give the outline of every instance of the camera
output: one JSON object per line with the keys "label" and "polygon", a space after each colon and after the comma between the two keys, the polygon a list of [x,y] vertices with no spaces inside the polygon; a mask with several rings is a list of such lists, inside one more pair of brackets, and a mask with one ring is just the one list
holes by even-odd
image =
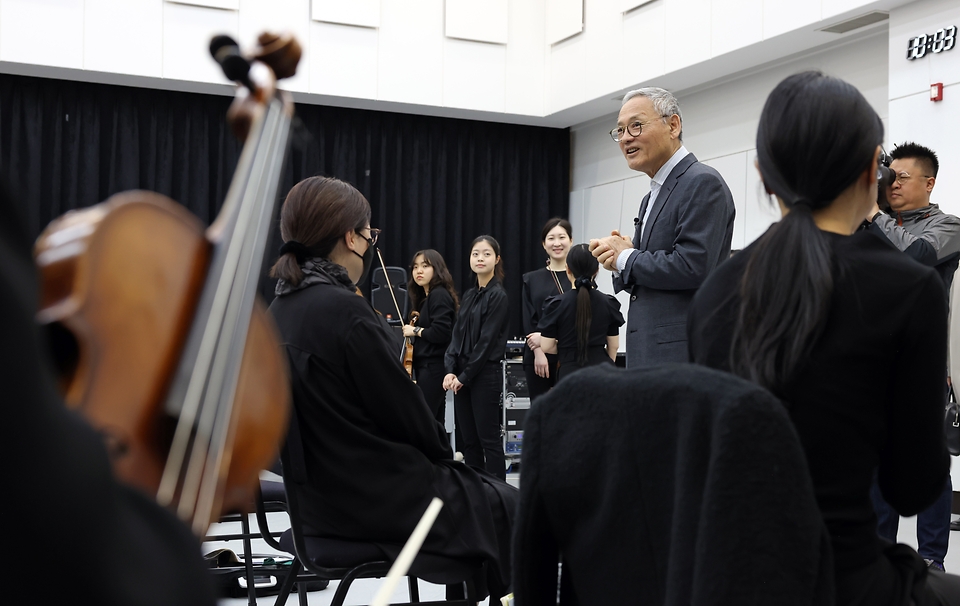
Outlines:
{"label": "camera", "polygon": [[878,178],[877,183],[878,191],[877,200],[880,210],[885,213],[890,213],[891,211],[888,197],[888,193],[895,179],[895,172],[889,167],[893,159],[882,148],[878,160]]}

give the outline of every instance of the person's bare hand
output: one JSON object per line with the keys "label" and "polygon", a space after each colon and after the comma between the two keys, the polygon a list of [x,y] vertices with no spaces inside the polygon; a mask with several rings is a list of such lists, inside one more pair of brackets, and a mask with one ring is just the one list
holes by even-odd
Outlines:
{"label": "person's bare hand", "polygon": [[875,200],[872,205],[868,211],[864,219],[872,223],[873,218],[880,210],[878,203]]}
{"label": "person's bare hand", "polygon": [[538,348],[539,349],[534,350],[535,362],[534,366],[536,374],[542,378],[549,378],[549,362],[543,350]]}
{"label": "person's bare hand", "polygon": [[453,389],[453,383],[456,379],[456,375],[452,373],[448,373],[443,380],[442,386],[444,390],[448,390]]}
{"label": "person's bare hand", "polygon": [[610,236],[598,239],[592,239],[589,245],[589,249],[602,266],[611,271],[617,271],[616,260],[622,251],[633,248],[630,238],[622,235],[615,229]]}

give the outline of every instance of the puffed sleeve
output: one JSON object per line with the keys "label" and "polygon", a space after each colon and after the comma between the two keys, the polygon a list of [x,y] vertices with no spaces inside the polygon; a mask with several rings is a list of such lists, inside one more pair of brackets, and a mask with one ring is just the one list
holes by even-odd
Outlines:
{"label": "puffed sleeve", "polygon": [[605,295],[608,303],[609,322],[606,335],[611,336],[615,336],[619,335],[619,329],[625,322],[620,310],[621,304],[617,298],[609,295]]}
{"label": "puffed sleeve", "polygon": [[547,298],[544,302],[538,326],[543,337],[556,339],[558,334],[558,328],[557,324],[560,314],[562,295],[555,295]]}

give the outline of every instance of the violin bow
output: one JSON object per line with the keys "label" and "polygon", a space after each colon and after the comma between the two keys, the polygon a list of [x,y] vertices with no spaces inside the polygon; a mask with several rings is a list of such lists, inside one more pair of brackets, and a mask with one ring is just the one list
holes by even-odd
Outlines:
{"label": "violin bow", "polygon": [[379,261],[384,272],[384,276],[396,310],[401,323],[405,323],[402,312],[397,301],[392,284],[390,280],[388,271],[379,248],[375,247]]}

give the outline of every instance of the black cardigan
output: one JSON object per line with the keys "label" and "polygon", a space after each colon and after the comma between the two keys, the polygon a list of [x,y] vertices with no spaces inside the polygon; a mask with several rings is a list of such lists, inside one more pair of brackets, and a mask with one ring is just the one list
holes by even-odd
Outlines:
{"label": "black cardigan", "polygon": [[[876,472],[884,498],[903,516],[914,515],[928,506],[942,492],[950,466],[942,429],[944,405],[947,334],[947,309],[942,282],[934,270],[920,265],[871,232],[859,232],[849,237],[823,232],[832,251],[834,286],[826,325],[806,364],[781,391],[806,452],[819,505],[832,538],[838,589],[838,606],[844,605],[866,589],[850,578],[872,567],[882,572],[882,546],[876,534],[877,522],[868,492]],[[731,342],[739,306],[739,286],[747,264],[757,247],[754,243],[718,267],[697,292],[689,312],[689,344],[692,361],[715,368],[728,369]],[[878,573],[864,604],[896,603],[898,575]]]}
{"label": "black cardigan", "polygon": [[430,358],[442,358],[450,342],[456,314],[456,310],[453,298],[447,289],[442,287],[434,287],[422,303],[419,310],[420,314],[416,325],[422,329],[414,340],[414,361],[418,362]]}
{"label": "black cardigan", "polygon": [[445,369],[447,373],[454,373],[463,385],[468,385],[486,363],[499,361],[504,358],[508,331],[508,303],[506,291],[495,276],[485,287],[468,289],[463,298],[450,344],[445,355]]}
{"label": "black cardigan", "polygon": [[[539,323],[542,313],[543,305],[547,299],[570,291],[572,287],[565,271],[553,271],[546,268],[542,268],[523,274],[522,299],[522,326],[525,336],[533,332],[540,332]],[[534,356],[532,351],[524,344],[523,360],[525,365],[534,365]]]}

